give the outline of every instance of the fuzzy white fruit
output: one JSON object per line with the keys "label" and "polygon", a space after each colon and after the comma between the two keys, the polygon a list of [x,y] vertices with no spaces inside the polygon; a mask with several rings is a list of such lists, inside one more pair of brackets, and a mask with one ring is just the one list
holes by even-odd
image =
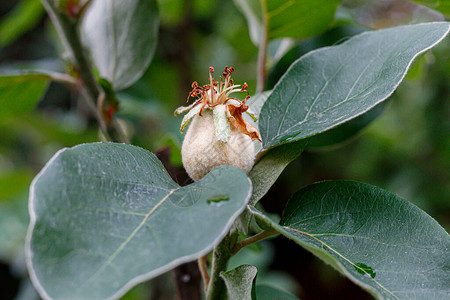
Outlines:
{"label": "fuzzy white fruit", "polygon": [[183,142],[181,151],[183,164],[189,176],[195,181],[199,180],[214,168],[220,165],[232,165],[237,167],[248,173],[254,164],[255,152],[254,144],[249,136],[242,133],[236,129],[231,129],[229,140],[225,142],[218,140],[215,130],[213,114],[212,110],[205,110],[201,115],[195,115],[189,127]]}

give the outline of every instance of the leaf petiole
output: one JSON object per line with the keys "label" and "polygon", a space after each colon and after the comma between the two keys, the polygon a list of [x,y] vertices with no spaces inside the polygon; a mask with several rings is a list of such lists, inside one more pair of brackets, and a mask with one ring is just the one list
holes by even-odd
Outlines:
{"label": "leaf petiole", "polygon": [[243,248],[247,246],[265,239],[269,237],[274,235],[278,235],[279,233],[274,230],[271,230],[267,231],[263,231],[253,236],[247,238],[236,243],[231,252],[233,255],[240,251]]}

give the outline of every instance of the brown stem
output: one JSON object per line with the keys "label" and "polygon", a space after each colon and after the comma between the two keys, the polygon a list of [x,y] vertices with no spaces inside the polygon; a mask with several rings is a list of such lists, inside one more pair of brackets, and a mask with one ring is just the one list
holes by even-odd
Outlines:
{"label": "brown stem", "polygon": [[251,244],[255,243],[271,236],[279,234],[278,232],[274,231],[263,231],[255,235],[245,239],[238,242],[237,242],[235,246],[231,252],[233,255],[240,251],[243,248]]}
{"label": "brown stem", "polygon": [[55,72],[48,72],[45,74],[48,74],[53,82],[59,82],[57,83],[67,84],[73,86],[77,86],[78,84],[78,83],[77,79],[67,74]]}
{"label": "brown stem", "polygon": [[198,264],[200,272],[202,276],[204,286],[204,290],[206,291],[210,280],[210,277],[207,268],[207,259],[208,255],[206,255],[198,259]]}

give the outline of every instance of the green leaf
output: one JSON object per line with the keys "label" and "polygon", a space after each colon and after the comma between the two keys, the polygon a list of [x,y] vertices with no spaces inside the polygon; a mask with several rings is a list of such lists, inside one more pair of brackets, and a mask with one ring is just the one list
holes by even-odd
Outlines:
{"label": "green leaf", "polygon": [[317,34],[326,29],[333,20],[335,12],[341,0],[317,0],[313,1],[295,0],[288,1],[282,0],[273,0],[269,1],[265,0],[234,0],[235,4],[247,19],[250,36],[254,44],[259,45],[265,34],[269,40],[286,37],[295,38],[306,38]]}
{"label": "green leaf", "polygon": [[252,212],[258,221],[268,225],[313,253],[331,265],[361,286],[382,299],[442,299],[448,296],[448,279],[450,275],[450,262],[448,254],[450,247],[450,237],[438,223],[419,208],[400,197],[371,185],[349,181],[327,181],[308,186],[295,194],[286,207],[279,225],[275,223],[252,207]]}
{"label": "green leaf", "polygon": [[[259,153],[259,155],[264,155],[255,165],[250,172],[249,176],[252,181],[253,187],[253,193],[248,205],[254,206],[264,196],[275,182],[285,168],[302,153],[307,144],[304,140],[299,142],[286,145],[277,149],[272,149],[265,153]],[[248,102],[249,108],[255,115],[258,119],[262,107],[270,94],[271,90],[266,92],[260,93],[250,98],[250,101]],[[244,234],[248,234],[248,229],[251,219],[251,213],[246,209],[236,221],[235,225],[238,230]],[[256,122],[249,116],[244,115],[244,119],[257,129],[258,129],[258,122]],[[258,142],[256,146],[257,151],[261,144]]]}
{"label": "green leaf", "polygon": [[283,0],[274,0],[266,1],[267,17],[269,26],[268,31],[268,35],[269,39],[282,38],[282,37],[303,38],[309,37],[317,34],[325,30],[333,20],[335,12],[341,0],[316,0],[312,1],[296,0],[287,1]]}
{"label": "green leaf", "polygon": [[234,0],[234,2],[237,7],[243,14],[247,20],[250,38],[255,45],[259,45],[263,34],[263,29],[264,23],[263,18],[263,14],[261,2],[265,0]]}
{"label": "green leaf", "polygon": [[[27,207],[28,205],[26,189],[22,191],[22,193],[6,200],[9,201],[2,201],[6,199],[0,199],[0,261],[11,262],[17,260],[20,255],[23,255],[23,244],[24,246],[26,232],[29,220]],[[9,182],[11,185],[12,181]]]}
{"label": "green leaf", "polygon": [[261,284],[263,285],[256,285],[256,299],[259,300],[275,300],[273,299],[280,300],[296,300],[300,299],[291,294],[271,286]]}
{"label": "green leaf", "polygon": [[[262,157],[252,169],[249,174],[253,187],[253,192],[248,205],[255,206],[262,197],[267,193],[286,167],[302,153],[307,144],[306,141],[299,141],[294,143],[290,143],[270,150]],[[251,213],[246,209],[237,220],[236,223],[237,228],[244,234],[248,234],[248,229],[251,219]]]}
{"label": "green leaf", "polygon": [[226,106],[224,105],[217,105],[213,110],[213,116],[215,131],[216,139],[225,143],[228,142],[231,132],[230,122],[228,118],[227,113]]}
{"label": "green leaf", "polygon": [[285,143],[305,138],[325,131],[352,119],[366,112],[390,96],[402,80],[410,66],[417,57],[437,44],[449,33],[449,23],[442,22],[397,27],[364,33],[356,36],[338,46],[328,47],[310,52],[295,62],[280,80],[262,108],[259,123],[260,132],[262,136],[264,149]]}
{"label": "green leaf", "polygon": [[[261,109],[270,94],[271,91],[264,91],[266,92],[259,93],[253,96],[248,100],[247,104],[249,108],[248,111],[250,111],[253,116],[251,116],[248,114],[243,114],[243,118],[251,125],[258,130],[258,121]],[[262,149],[262,145],[261,142],[257,141],[255,143],[254,141],[255,148],[255,152],[257,153]]]}
{"label": "green leaf", "polygon": [[3,202],[9,202],[10,198],[12,198],[16,196],[24,190],[27,190],[33,176],[32,170],[26,169],[21,170],[17,169],[9,172],[0,172],[0,205]]}
{"label": "green leaf", "polygon": [[101,76],[109,80],[115,89],[119,90],[130,86],[142,76],[148,67],[153,57],[156,47],[158,34],[159,22],[156,0],[102,0],[93,2],[87,12],[82,25],[83,39],[90,51],[93,60]]}
{"label": "green leaf", "polygon": [[[203,105],[198,105],[196,106],[195,106],[187,112],[187,113],[183,118],[180,127],[180,132],[183,132],[184,130],[192,119],[193,119],[194,116],[200,113],[202,106]],[[206,107],[205,106],[205,110],[207,110],[210,108]]]}
{"label": "green leaf", "polygon": [[252,169],[249,174],[249,176],[252,181],[254,188],[249,204],[253,206],[265,195],[278,178],[284,169],[285,168],[302,153],[307,144],[307,141],[299,141],[299,142],[287,144],[277,148],[269,150],[268,153],[263,156]]}
{"label": "green leaf", "polygon": [[226,272],[224,272],[220,275],[224,281],[226,286],[227,290],[228,299],[233,300],[249,300],[256,299],[255,294],[254,283],[256,278],[257,272],[257,268],[251,265],[242,265],[234,269]]}
{"label": "green leaf", "polygon": [[450,15],[450,1],[448,0],[412,0],[417,3],[439,11],[443,13],[448,16]]}
{"label": "green leaf", "polygon": [[257,273],[257,267],[250,265],[241,265],[233,269],[223,273],[220,275],[225,282],[227,290],[228,299],[233,300],[274,300],[272,299],[281,300],[294,300],[298,298],[289,293],[267,285],[263,285],[255,284]]}
{"label": "green leaf", "polygon": [[183,21],[184,13],[184,5],[183,0],[157,0],[158,5],[160,13],[161,23],[164,27],[164,25],[168,27],[173,27],[177,25]]}
{"label": "green leaf", "polygon": [[384,110],[385,102],[383,102],[378,105],[367,112],[359,116],[358,117],[338,126],[322,133],[314,136],[308,139],[308,149],[329,149],[332,147],[338,147],[353,139],[358,136],[359,133],[380,116]]}
{"label": "green leaf", "polygon": [[0,261],[11,262],[17,260],[19,256],[23,255],[23,247],[25,240],[26,231],[29,221],[27,203],[28,187],[34,174],[30,169],[19,169],[8,171],[4,171],[0,169]]}
{"label": "green leaf", "polygon": [[[272,91],[264,91],[266,92],[259,93],[253,96],[248,100],[247,105],[249,106],[249,110],[253,116],[247,115],[249,114],[244,114],[244,119],[257,129],[258,129],[258,121],[261,110],[265,102],[269,96],[271,92]],[[255,120],[256,117],[256,122]]]}
{"label": "green leaf", "polygon": [[44,93],[48,85],[50,79],[49,75],[37,73],[26,73],[28,74],[6,75],[0,75],[0,119],[12,116],[12,115],[26,112],[32,110]]}
{"label": "green leaf", "polygon": [[18,38],[24,33],[33,28],[40,21],[44,11],[43,7],[39,0],[21,0],[16,6],[8,15],[1,20],[0,25],[0,49],[8,45],[13,42]]}
{"label": "green leaf", "polygon": [[[30,192],[30,212],[31,220],[26,249],[29,270],[35,286],[44,298],[65,299],[117,298],[138,283],[159,275],[183,263],[194,260],[210,252],[228,232],[233,222],[243,210],[251,195],[251,183],[243,171],[231,166],[219,166],[201,180],[183,188],[173,182],[156,156],[146,150],[130,145],[110,143],[96,143],[81,145],[59,151],[33,181]],[[228,201],[213,202],[207,200],[218,195],[228,195]]]}

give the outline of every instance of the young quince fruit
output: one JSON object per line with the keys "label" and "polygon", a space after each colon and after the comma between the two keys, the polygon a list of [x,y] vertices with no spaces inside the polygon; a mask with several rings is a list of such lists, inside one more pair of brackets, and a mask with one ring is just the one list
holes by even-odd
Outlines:
{"label": "young quince fruit", "polygon": [[[222,165],[233,165],[248,173],[254,164],[255,152],[253,140],[262,140],[259,132],[244,119],[242,114],[247,113],[254,118],[253,114],[249,112],[246,102],[250,97],[247,90],[248,84],[235,85],[231,76],[234,68],[225,67],[219,82],[212,77],[214,70],[211,66],[209,72],[209,84],[200,87],[195,81],[192,85],[192,90],[188,96],[188,102],[191,97],[198,98],[191,106],[177,108],[175,115],[186,113],[182,121],[180,129],[182,133],[191,120],[192,122],[183,141],[181,152],[183,164],[189,176],[195,181],[199,180],[217,166]],[[243,101],[230,96],[237,92],[244,92],[248,94]]]}

